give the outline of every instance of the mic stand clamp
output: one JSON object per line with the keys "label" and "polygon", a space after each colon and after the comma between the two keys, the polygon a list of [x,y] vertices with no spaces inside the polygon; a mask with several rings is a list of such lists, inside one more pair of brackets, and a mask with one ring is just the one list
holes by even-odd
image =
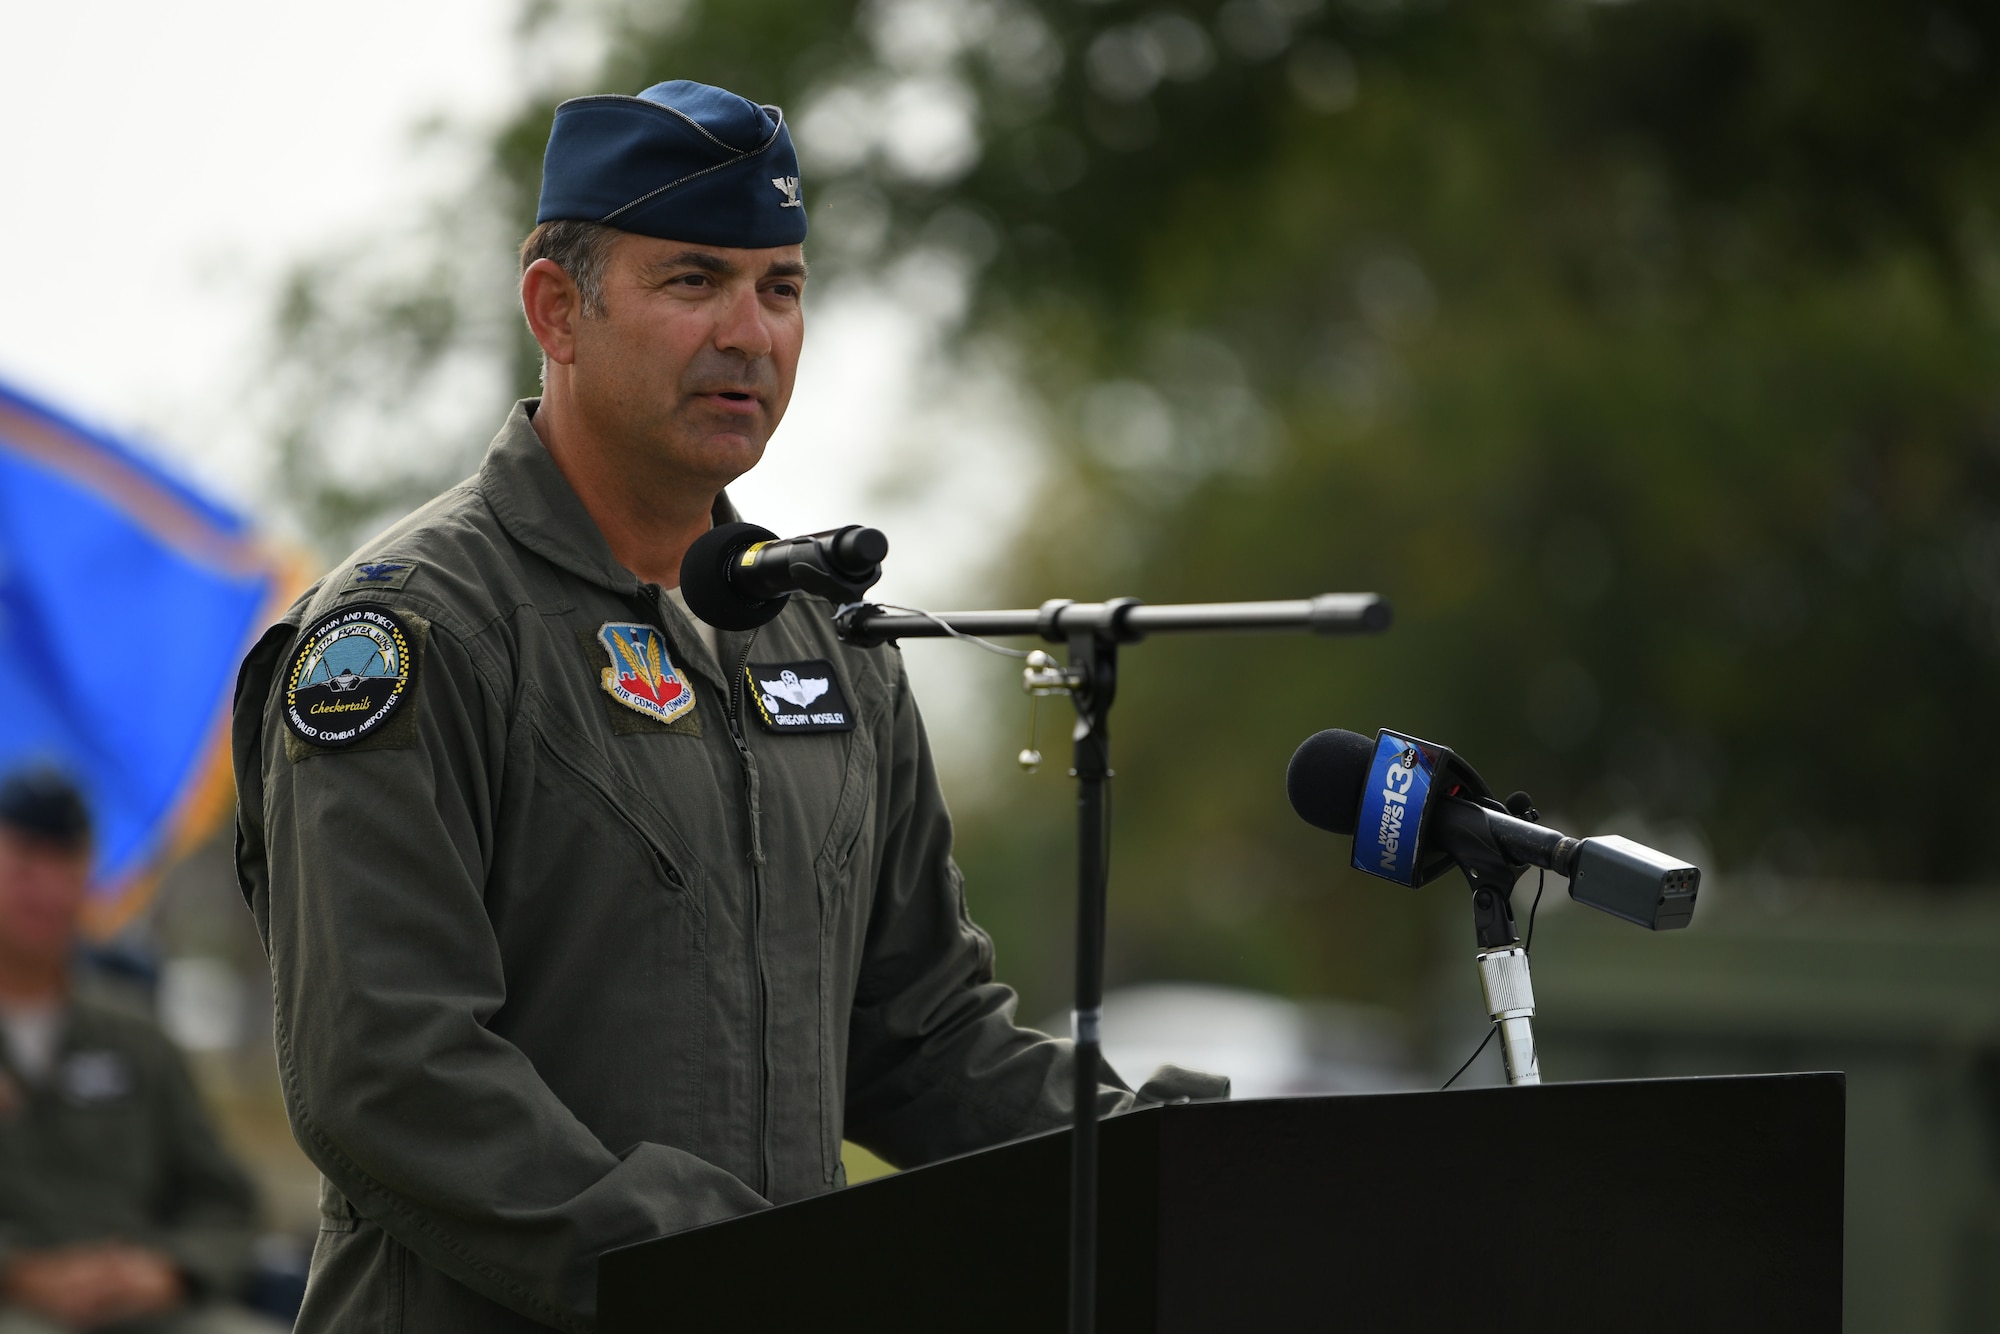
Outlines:
{"label": "mic stand clamp", "polygon": [[1038,705],[1041,698],[1054,695],[1071,695],[1084,685],[1082,673],[1068,671],[1058,660],[1038,648],[1025,654],[1022,686],[1029,699],[1028,744],[1018,755],[1017,762],[1024,771],[1031,774],[1037,772],[1043,756],[1037,746]]}
{"label": "mic stand clamp", "polygon": [[838,636],[844,642],[864,647],[871,647],[892,641],[891,637],[872,635],[867,632],[866,623],[869,618],[884,615],[884,609],[879,604],[858,599],[837,604],[831,619]]}
{"label": "mic stand clamp", "polygon": [[1054,657],[1041,650],[1033,650],[1027,656],[1023,674],[1023,690],[1032,697],[1072,694],[1084,685],[1082,674],[1067,669]]}

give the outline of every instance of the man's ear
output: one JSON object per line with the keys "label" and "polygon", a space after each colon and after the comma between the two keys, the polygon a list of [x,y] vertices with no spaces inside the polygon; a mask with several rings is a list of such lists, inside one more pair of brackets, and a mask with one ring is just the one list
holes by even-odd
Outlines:
{"label": "man's ear", "polygon": [[576,345],[575,324],[582,316],[580,294],[574,282],[564,269],[548,258],[536,259],[524,272],[521,281],[521,297],[524,314],[533,335],[549,362],[566,365],[574,363]]}

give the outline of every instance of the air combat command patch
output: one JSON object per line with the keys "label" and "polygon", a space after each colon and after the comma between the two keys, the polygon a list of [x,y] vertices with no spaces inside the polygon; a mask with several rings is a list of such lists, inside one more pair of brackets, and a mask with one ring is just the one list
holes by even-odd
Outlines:
{"label": "air combat command patch", "polygon": [[764,664],[752,663],[745,667],[750,695],[756,705],[760,724],[772,732],[818,732],[851,730],[856,724],[831,663],[823,659],[797,662]]}
{"label": "air combat command patch", "polygon": [[612,663],[602,671],[602,688],[622,705],[663,722],[672,722],[696,707],[691,686],[676,670],[666,652],[663,634],[654,626],[628,623],[605,623],[597,634]]}
{"label": "air combat command patch", "polygon": [[302,636],[287,678],[284,715],[287,725],[299,738],[321,747],[346,747],[378,731],[410,697],[413,664],[408,631],[394,613],[378,605],[350,605],[323,617]]}

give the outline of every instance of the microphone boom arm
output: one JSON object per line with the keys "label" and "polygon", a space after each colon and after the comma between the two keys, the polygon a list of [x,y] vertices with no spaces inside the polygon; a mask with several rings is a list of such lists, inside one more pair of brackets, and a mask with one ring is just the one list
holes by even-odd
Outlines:
{"label": "microphone boom arm", "polygon": [[1388,628],[1392,617],[1390,604],[1374,593],[1339,593],[1294,600],[1150,605],[1128,598],[1094,604],[1055,599],[1036,609],[988,610],[918,614],[891,611],[867,602],[841,607],[834,623],[843,641],[870,647],[903,638],[945,637],[955,633],[987,638],[1031,635],[1056,644],[1072,640],[1079,634],[1126,643],[1165,633],[1307,633],[1322,635],[1378,633]]}

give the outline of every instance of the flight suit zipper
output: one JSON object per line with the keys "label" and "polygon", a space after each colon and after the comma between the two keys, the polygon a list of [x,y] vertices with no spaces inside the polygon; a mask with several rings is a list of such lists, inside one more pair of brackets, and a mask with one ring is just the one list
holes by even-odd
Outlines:
{"label": "flight suit zipper", "polygon": [[755,756],[749,751],[743,727],[742,692],[756,632],[750,631],[727,686],[725,708],[729,732],[745,768],[745,791],[750,827],[751,855],[751,963],[757,983],[757,1027],[759,1043],[759,1084],[757,1104],[758,1146],[758,1193],[769,1195],[769,1108],[771,1080],[769,1018],[769,983],[765,972],[762,947],[763,872],[766,861],[761,836],[761,782]]}
{"label": "flight suit zipper", "polygon": [[[734,668],[725,684],[725,722],[745,773],[744,791],[750,843],[750,961],[757,986],[756,1024],[759,1049],[759,1081],[757,1095],[757,1179],[752,1186],[760,1194],[769,1196],[770,1176],[768,1134],[770,1089],[769,985],[764,966],[762,944],[763,869],[766,859],[762,841],[760,774],[754,756],[748,747],[742,723],[741,693],[757,631],[751,629]],[[665,592],[657,584],[648,584],[660,626],[666,625]]]}

